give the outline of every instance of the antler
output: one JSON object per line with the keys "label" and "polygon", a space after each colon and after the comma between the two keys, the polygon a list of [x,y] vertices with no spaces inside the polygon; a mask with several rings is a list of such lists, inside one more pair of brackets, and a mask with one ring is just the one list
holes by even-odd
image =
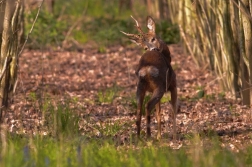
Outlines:
{"label": "antler", "polygon": [[121,31],[120,32],[124,34],[129,37],[129,38],[134,40],[138,39],[142,39],[144,35],[144,33],[139,25],[138,21],[131,15],[131,18],[135,21],[136,25],[135,26],[140,34],[141,35],[132,34]]}
{"label": "antler", "polygon": [[141,36],[139,35],[127,33],[123,31],[119,31],[129,37],[130,39],[134,40],[141,39]]}
{"label": "antler", "polygon": [[135,21],[136,25],[135,26],[140,34],[133,34],[127,33],[123,31],[119,31],[122,33],[127,36],[128,36],[128,37],[130,40],[138,45],[141,45],[145,47],[144,40],[145,40],[144,37],[144,33],[139,25],[138,21],[132,16],[130,17]]}
{"label": "antler", "polygon": [[144,33],[139,25],[138,21],[131,15],[131,17],[136,23],[135,27],[136,27],[140,34],[143,35]]}

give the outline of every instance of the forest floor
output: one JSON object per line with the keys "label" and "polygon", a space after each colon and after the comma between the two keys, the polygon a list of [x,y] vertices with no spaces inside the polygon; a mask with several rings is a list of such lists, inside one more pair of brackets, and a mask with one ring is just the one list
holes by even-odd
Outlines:
{"label": "forest floor", "polygon": [[[43,120],[46,119],[46,112],[50,111],[48,104],[56,110],[60,104],[67,106],[80,116],[79,129],[82,135],[87,135],[91,137],[103,138],[110,136],[119,144],[127,144],[135,133],[135,121],[136,103],[135,96],[137,79],[135,75],[135,68],[143,51],[135,47],[128,47],[116,46],[107,49],[105,53],[99,53],[97,49],[87,48],[80,52],[56,51],[38,51],[26,50],[20,58],[19,67],[18,83],[15,95],[14,95],[8,112],[6,116],[6,120],[10,132],[22,134],[34,134],[39,133],[44,135],[50,133]],[[183,53],[183,49],[178,45],[170,45],[169,47],[172,54],[172,65],[177,76],[178,90],[178,94],[180,101],[181,111],[177,116],[178,138],[180,145],[186,145],[188,140],[192,134],[198,134],[206,139],[213,136],[217,137],[223,146],[227,147],[237,152],[248,144],[252,144],[252,112],[248,107],[241,105],[240,100],[236,101],[232,99],[229,93],[220,91],[218,84],[218,78],[211,74],[207,67],[197,67],[190,56]],[[168,115],[171,110],[169,102],[169,92],[163,98],[161,107],[162,111],[162,140],[171,142],[172,133],[172,122]],[[155,118],[153,113],[151,128],[153,138],[157,135],[157,130]],[[142,120],[142,137],[145,138],[145,117]]]}

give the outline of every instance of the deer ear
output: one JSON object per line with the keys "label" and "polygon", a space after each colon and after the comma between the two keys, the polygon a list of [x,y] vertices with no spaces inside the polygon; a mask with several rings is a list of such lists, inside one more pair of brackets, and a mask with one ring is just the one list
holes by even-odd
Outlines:
{"label": "deer ear", "polygon": [[155,23],[152,17],[148,16],[147,17],[147,28],[149,29],[149,33],[151,33],[155,34]]}

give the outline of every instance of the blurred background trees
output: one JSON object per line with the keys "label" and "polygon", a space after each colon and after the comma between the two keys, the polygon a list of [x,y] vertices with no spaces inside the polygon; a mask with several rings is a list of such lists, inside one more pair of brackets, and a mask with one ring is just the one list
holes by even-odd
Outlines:
{"label": "blurred background trees", "polygon": [[[167,2],[166,0],[161,0],[157,1],[151,0],[141,0],[137,1],[127,0],[84,0],[86,1],[73,0],[69,1],[65,0],[57,1],[59,0],[44,0],[43,9],[37,22],[38,26],[34,29],[28,44],[28,48],[36,49],[49,48],[63,48],[69,50],[83,50],[83,44],[87,46],[97,47],[99,51],[104,52],[108,46],[111,46],[117,44],[123,44],[128,41],[121,36],[120,30],[137,32],[136,30],[132,30],[132,26],[133,22],[129,15],[133,15],[141,22],[144,28],[146,16],[150,14],[157,20],[158,26],[157,28],[160,36],[164,37],[167,43],[175,43],[179,41],[179,32],[177,27],[171,24],[169,17]],[[36,14],[36,9],[40,1],[32,0],[26,0],[26,30],[29,30]],[[40,36],[42,32],[44,35]],[[159,12],[159,8],[162,12]]]}
{"label": "blurred background trees", "polygon": [[[26,12],[30,13],[31,11],[36,10],[41,3],[42,3],[42,0],[24,0],[24,1]],[[53,13],[54,11],[54,6],[55,0],[44,0],[43,3],[44,6],[43,7],[45,10],[46,11],[50,13]]]}

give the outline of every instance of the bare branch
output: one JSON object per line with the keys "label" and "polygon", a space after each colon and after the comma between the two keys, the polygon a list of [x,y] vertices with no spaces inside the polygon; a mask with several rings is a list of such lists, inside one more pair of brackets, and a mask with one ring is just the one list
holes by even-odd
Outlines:
{"label": "bare branch", "polygon": [[82,13],[81,17],[79,17],[77,21],[72,25],[66,34],[65,38],[62,43],[63,43],[63,46],[67,41],[67,40],[75,27],[78,26],[79,23],[81,23],[84,17],[83,17],[87,11],[89,3],[89,1],[87,0],[86,2],[86,6]]}
{"label": "bare branch", "polygon": [[230,1],[235,4],[240,11],[250,20],[251,23],[252,19],[252,18],[250,14],[248,13],[250,13],[241,0],[239,0],[240,5],[236,2],[233,0]]}
{"label": "bare branch", "polygon": [[42,0],[40,6],[38,8],[37,14],[31,28],[28,34],[27,35],[27,36],[23,45],[18,55],[18,58],[20,56],[23,51],[26,44],[29,38],[29,36],[32,32],[38,17],[43,4],[44,0]]}

